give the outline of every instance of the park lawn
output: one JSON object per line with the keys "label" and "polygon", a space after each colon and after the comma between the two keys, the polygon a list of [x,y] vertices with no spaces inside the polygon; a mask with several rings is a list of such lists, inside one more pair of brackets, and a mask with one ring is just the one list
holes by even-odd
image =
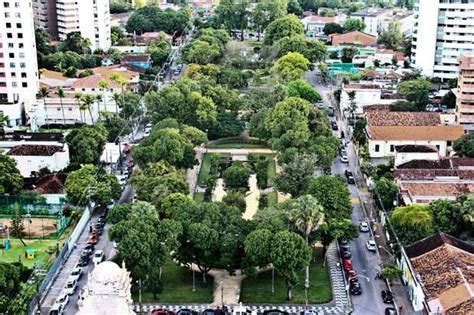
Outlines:
{"label": "park lawn", "polygon": [[264,141],[258,139],[252,138],[248,139],[239,137],[231,137],[227,138],[222,138],[208,143],[206,148],[232,148],[236,149],[241,148],[268,148],[268,144]]}
{"label": "park lawn", "polygon": [[[284,279],[275,271],[275,293],[271,294],[272,274],[271,270],[259,274],[254,278],[247,278],[243,280],[241,291],[241,301],[244,303],[255,303],[278,304],[288,303],[286,296],[287,292]],[[332,299],[332,292],[328,268],[322,265],[322,258],[318,258],[318,262],[310,264],[310,287],[308,290],[308,304],[318,304],[330,302]],[[294,287],[292,291],[293,298],[290,303],[295,304],[305,304],[304,279],[304,269],[300,274],[300,279],[299,284]]]}
{"label": "park lawn", "polygon": [[[11,244],[11,248],[8,250],[2,250],[0,253],[0,261],[7,262],[16,262],[21,261],[24,265],[28,267],[32,267],[36,263],[45,268],[49,265],[50,260],[52,259],[52,255],[48,254],[48,248],[56,246],[58,242],[57,240],[47,240],[49,239],[41,240],[29,240],[27,239],[23,241],[27,244],[27,248],[21,243],[19,239],[10,238]],[[36,255],[35,259],[25,259],[25,249],[36,249]]]}
{"label": "park lawn", "polygon": [[226,149],[224,148],[231,149],[252,148],[267,148],[267,146],[262,144],[252,144],[240,143],[236,142],[238,143],[232,143],[218,144],[214,144],[208,145],[208,148],[219,148]]}
{"label": "park lawn", "polygon": [[201,162],[201,167],[199,172],[197,181],[199,186],[205,186],[207,183],[207,179],[209,175],[211,164],[211,155],[207,153],[205,153]]}
{"label": "park lawn", "polygon": [[273,192],[269,192],[267,197],[268,201],[268,207],[274,206],[277,205],[278,201],[278,192],[274,191]]}
{"label": "park lawn", "polygon": [[199,203],[204,202],[205,194],[204,192],[196,192],[194,195],[194,200]]}
{"label": "park lawn", "polygon": [[[187,268],[176,265],[173,261],[169,260],[162,268],[162,273],[163,291],[157,295],[158,299],[154,301],[152,293],[148,292],[144,292],[142,295],[142,301],[145,303],[157,302],[164,303],[212,303],[213,297],[214,280],[212,276],[207,275],[207,286],[203,287],[202,277],[201,273],[196,272],[195,275],[196,290],[192,293],[192,272]],[[138,302],[138,296],[134,296],[134,300]]]}

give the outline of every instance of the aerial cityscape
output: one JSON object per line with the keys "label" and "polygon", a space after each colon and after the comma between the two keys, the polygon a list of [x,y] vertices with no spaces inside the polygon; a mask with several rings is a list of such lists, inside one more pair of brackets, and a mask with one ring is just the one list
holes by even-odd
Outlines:
{"label": "aerial cityscape", "polygon": [[474,0],[0,0],[0,315],[317,315],[340,314],[371,315],[474,315]]}

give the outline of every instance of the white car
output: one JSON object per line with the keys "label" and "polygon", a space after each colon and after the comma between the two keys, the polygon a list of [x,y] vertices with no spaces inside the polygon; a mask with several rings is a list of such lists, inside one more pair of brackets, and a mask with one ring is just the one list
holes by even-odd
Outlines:
{"label": "white car", "polygon": [[64,292],[70,295],[74,294],[77,287],[77,280],[73,279],[69,279],[66,284],[64,290]]}
{"label": "white car", "polygon": [[69,295],[67,293],[63,292],[62,291],[56,300],[55,304],[61,304],[64,309],[69,301]]}
{"label": "white car", "polygon": [[78,267],[77,267],[73,269],[69,278],[69,279],[78,281],[82,275],[82,268]]}
{"label": "white car", "polygon": [[104,251],[102,250],[99,250],[95,251],[95,252],[92,260],[94,264],[98,264],[102,262],[103,261],[105,257],[104,256]]}
{"label": "white car", "polygon": [[349,163],[348,157],[345,155],[341,155],[340,160],[342,163]]}
{"label": "white car", "polygon": [[367,222],[361,222],[359,225],[359,230],[362,232],[369,232],[369,226]]}
{"label": "white car", "polygon": [[369,251],[373,251],[375,252],[377,247],[375,241],[373,240],[368,240],[366,244],[366,246]]}
{"label": "white car", "polygon": [[51,308],[49,314],[50,315],[62,315],[64,310],[64,309],[63,305],[59,304],[54,304]]}

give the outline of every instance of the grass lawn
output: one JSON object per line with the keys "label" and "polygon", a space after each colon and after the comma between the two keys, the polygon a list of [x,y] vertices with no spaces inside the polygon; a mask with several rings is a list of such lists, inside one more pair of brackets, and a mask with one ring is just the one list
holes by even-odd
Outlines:
{"label": "grass lawn", "polygon": [[230,137],[228,138],[224,138],[213,141],[208,143],[207,146],[209,148],[262,148],[268,148],[268,144],[264,141],[252,138],[251,139],[236,137]]}
{"label": "grass lawn", "polygon": [[[275,293],[271,294],[272,276],[272,272],[270,270],[259,274],[254,278],[247,278],[242,281],[241,297],[242,303],[262,303],[273,304],[287,303],[286,296],[286,288],[284,279],[275,271]],[[330,302],[332,299],[332,293],[328,269],[322,265],[322,258],[318,258],[318,262],[310,264],[310,287],[308,290],[308,304],[318,304]],[[300,281],[298,285],[293,288],[292,292],[293,298],[291,303],[298,304],[305,304],[304,279],[304,269],[300,274]]]}
{"label": "grass lawn", "polygon": [[[192,272],[186,268],[177,266],[174,262],[169,261],[162,268],[163,292],[157,295],[158,299],[154,301],[152,293],[146,292],[142,293],[142,299],[144,303],[156,302],[179,303],[212,303],[213,299],[213,289],[214,285],[212,276],[207,276],[207,285],[205,288],[202,284],[202,275],[196,271],[195,276],[196,289],[194,293],[192,290]],[[134,300],[138,301],[138,296],[134,296]]]}
{"label": "grass lawn", "polygon": [[[4,262],[17,262],[20,260],[25,266],[32,267],[34,263],[38,263],[45,268],[48,264],[52,256],[48,252],[48,248],[55,246],[60,241],[54,240],[36,240],[24,240],[28,247],[23,246],[19,239],[11,239],[11,248],[8,250],[2,250],[0,253],[0,260]],[[35,259],[25,259],[25,249],[36,249],[36,255]]]}
{"label": "grass lawn", "polygon": [[201,167],[199,172],[197,181],[199,186],[205,186],[207,183],[207,179],[209,174],[211,163],[211,155],[207,153],[205,153],[202,160],[201,165]]}
{"label": "grass lawn", "polygon": [[267,195],[268,201],[268,207],[275,206],[278,202],[278,193],[275,191],[268,193],[268,197]]}
{"label": "grass lawn", "polygon": [[268,160],[267,179],[267,187],[272,187],[274,184],[274,180],[276,176],[276,164],[275,160],[273,156],[271,156]]}
{"label": "grass lawn", "polygon": [[194,200],[197,202],[204,202],[205,193],[203,192],[196,192],[194,195]]}
{"label": "grass lawn", "polygon": [[267,148],[267,146],[262,144],[255,144],[237,143],[229,143],[225,144],[214,144],[208,145],[208,148],[227,148],[231,149],[250,148]]}

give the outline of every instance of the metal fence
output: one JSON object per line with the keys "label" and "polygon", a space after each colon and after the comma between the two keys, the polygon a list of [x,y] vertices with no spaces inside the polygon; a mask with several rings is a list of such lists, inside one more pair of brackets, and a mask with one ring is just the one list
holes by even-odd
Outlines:
{"label": "metal fence", "polygon": [[62,210],[65,204],[65,200],[61,200],[57,203],[49,203],[43,198],[39,198],[32,196],[16,196],[0,195],[0,214],[14,214],[18,206],[23,214],[42,215],[52,215],[56,214]]}

